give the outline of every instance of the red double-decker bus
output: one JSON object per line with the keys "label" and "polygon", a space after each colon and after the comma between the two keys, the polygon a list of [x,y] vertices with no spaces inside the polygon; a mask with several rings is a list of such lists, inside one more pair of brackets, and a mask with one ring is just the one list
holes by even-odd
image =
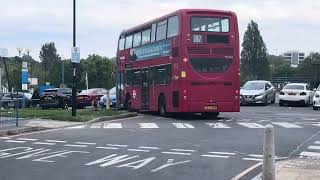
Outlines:
{"label": "red double-decker bus", "polygon": [[239,96],[240,80],[239,37],[237,18],[234,12],[226,11],[203,9],[182,9],[133,28],[123,31],[119,38],[117,56],[117,66],[118,74],[117,83],[120,91],[119,103],[129,110],[137,110],[158,111],[160,115],[164,115],[169,112],[181,112],[200,113],[217,116],[221,112],[239,112],[240,108]]}

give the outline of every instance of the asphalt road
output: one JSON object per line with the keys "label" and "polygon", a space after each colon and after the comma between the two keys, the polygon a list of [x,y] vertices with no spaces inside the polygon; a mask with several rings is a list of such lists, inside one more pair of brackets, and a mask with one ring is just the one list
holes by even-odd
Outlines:
{"label": "asphalt road", "polygon": [[129,179],[146,180],[170,179],[181,180],[191,180],[196,179],[207,180],[242,179],[252,179],[260,173],[261,167],[263,137],[265,125],[272,124],[275,128],[276,155],[278,160],[302,156],[307,156],[313,158],[320,158],[320,111],[313,111],[311,107],[280,107],[276,105],[264,106],[247,106],[241,107],[241,113],[222,113],[218,119],[203,119],[197,115],[193,115],[165,118],[160,117],[150,114],[141,114],[137,117],[88,125],[16,136],[8,138],[0,138],[0,180],[40,180],[75,179],[79,180],[100,179],[125,180]]}

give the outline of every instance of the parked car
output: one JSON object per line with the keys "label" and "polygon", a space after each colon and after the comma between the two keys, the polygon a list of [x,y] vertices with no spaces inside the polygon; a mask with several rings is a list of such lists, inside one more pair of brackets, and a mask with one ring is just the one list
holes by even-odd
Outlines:
{"label": "parked car", "polygon": [[260,80],[255,80],[253,81],[249,81],[247,82],[241,87],[240,92],[240,103],[243,104],[254,104],[258,103],[266,105],[270,103],[275,103],[276,93],[274,86],[268,81]]}
{"label": "parked car", "polygon": [[106,94],[107,94],[108,90],[101,88],[94,88],[92,89],[84,90],[78,95],[77,96],[77,100],[76,100],[78,109],[79,108],[83,108],[87,106],[93,106],[97,107],[99,105],[99,101],[102,96]]}
{"label": "parked car", "polygon": [[[7,108],[11,108],[15,107],[14,100],[15,102],[18,98],[18,107],[21,108],[23,107],[23,102],[25,103],[24,106],[25,107],[27,108],[30,107],[31,103],[31,100],[32,94],[28,93],[24,93],[18,92],[20,93],[12,93],[12,96],[11,93],[7,93],[2,96],[1,101],[1,107]],[[12,99],[13,97],[13,101]]]}
{"label": "parked car", "polygon": [[308,84],[302,83],[288,83],[290,84],[286,84],[282,90],[280,91],[279,100],[279,106],[284,106],[282,105],[287,104],[298,103],[307,106],[311,104],[314,93],[310,88]]}
{"label": "parked car", "polygon": [[51,89],[48,89],[44,90],[43,94],[41,94],[40,99],[40,106],[43,108],[41,109],[56,108],[60,108],[67,109],[71,104],[71,96],[72,90],[69,88],[55,88]]}
{"label": "parked car", "polygon": [[313,109],[316,110],[320,109],[320,84],[316,90],[315,94],[313,98]]}
{"label": "parked car", "polygon": [[[109,99],[110,105],[111,107],[115,107],[116,105],[116,100],[117,102],[116,97],[116,87],[114,87],[109,90],[109,95],[110,101]],[[108,95],[103,95],[100,99],[99,103],[101,107],[102,106],[105,107],[106,105],[106,96]]]}

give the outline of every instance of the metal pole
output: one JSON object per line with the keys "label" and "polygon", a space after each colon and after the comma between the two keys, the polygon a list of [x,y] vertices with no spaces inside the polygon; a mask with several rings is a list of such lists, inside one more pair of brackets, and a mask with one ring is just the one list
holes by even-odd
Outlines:
{"label": "metal pole", "polygon": [[262,175],[262,180],[275,180],[275,156],[274,137],[274,130],[273,126],[269,124],[265,128],[263,152],[263,161],[262,170],[263,168]]}
{"label": "metal pole", "polygon": [[61,64],[62,68],[62,71],[61,84],[64,85],[64,61],[62,60],[61,62],[62,66]]}
{"label": "metal pole", "polygon": [[11,100],[13,100],[12,89],[9,78],[7,66],[6,61],[4,57],[2,57],[4,63],[6,75],[8,86],[8,91],[11,92]]}
{"label": "metal pole", "polygon": [[[76,67],[74,62],[73,64],[73,79],[72,96],[72,116],[76,116],[76,81],[75,83],[76,77],[75,78],[76,73]],[[73,47],[76,47],[76,0],[73,0]]]}

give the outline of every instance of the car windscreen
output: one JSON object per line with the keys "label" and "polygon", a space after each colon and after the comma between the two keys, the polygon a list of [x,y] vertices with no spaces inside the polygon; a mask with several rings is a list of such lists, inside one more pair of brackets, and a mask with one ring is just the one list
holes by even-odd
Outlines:
{"label": "car windscreen", "polygon": [[116,94],[116,87],[114,87],[109,90],[109,94]]}
{"label": "car windscreen", "polygon": [[304,90],[304,85],[287,85],[282,89],[291,90]]}
{"label": "car windscreen", "polygon": [[317,89],[317,91],[320,91],[320,84]]}
{"label": "car windscreen", "polygon": [[223,72],[227,71],[232,63],[232,59],[214,58],[192,58],[191,57],[190,62],[194,70],[201,73],[214,73]]}
{"label": "car windscreen", "polygon": [[261,82],[248,82],[244,84],[242,88],[242,89],[247,90],[260,90],[265,88],[265,83]]}
{"label": "car windscreen", "polygon": [[72,90],[70,89],[59,89],[59,92],[63,94],[71,94],[72,92]]}
{"label": "car windscreen", "polygon": [[56,94],[57,92],[57,90],[45,90],[44,93],[47,94]]}

